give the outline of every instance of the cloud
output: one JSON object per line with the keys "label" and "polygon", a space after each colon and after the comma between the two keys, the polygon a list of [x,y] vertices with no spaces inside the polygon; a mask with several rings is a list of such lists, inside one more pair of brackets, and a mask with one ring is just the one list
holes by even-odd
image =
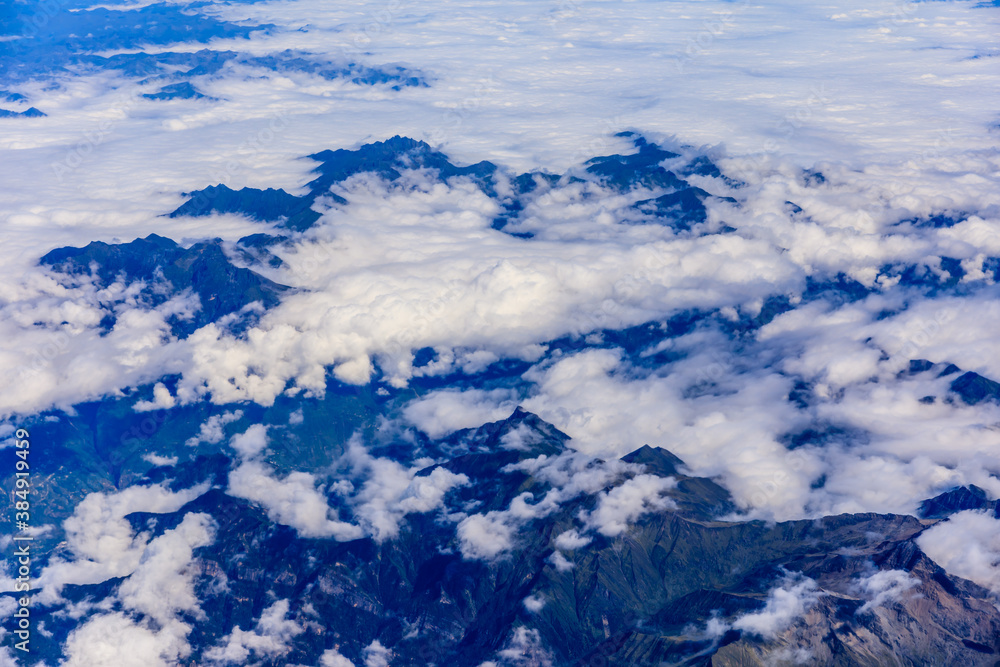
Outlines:
{"label": "cloud", "polygon": [[799,619],[815,604],[823,593],[818,590],[816,582],[810,578],[799,575],[788,574],[781,584],[770,590],[763,609],[740,616],[731,625],[735,629],[761,636],[766,639],[773,639]]}
{"label": "cloud", "polygon": [[365,660],[365,667],[388,667],[393,654],[390,650],[382,645],[378,640],[374,640],[371,644],[364,648],[362,653]]}
{"label": "cloud", "polygon": [[661,495],[677,486],[676,479],[659,477],[654,475],[642,474],[626,481],[621,485],[599,495],[596,508],[588,513],[584,513],[581,518],[587,526],[608,537],[618,536],[628,528],[628,524],[633,522],[644,513],[659,511],[676,508],[676,502]]}
{"label": "cloud", "polygon": [[199,602],[193,587],[194,572],[189,568],[194,558],[193,552],[195,548],[209,546],[214,540],[214,522],[208,514],[187,514],[177,528],[169,530],[149,543],[137,568],[119,587],[118,595],[124,607],[141,613],[162,625],[167,625],[180,611],[199,616]]}
{"label": "cloud", "polygon": [[356,474],[363,474],[366,479],[358,492],[348,500],[356,517],[369,535],[380,542],[398,535],[403,518],[410,513],[423,513],[445,509],[444,498],[449,489],[469,484],[467,475],[454,473],[442,467],[436,467],[427,475],[418,475],[422,466],[416,466],[408,469],[392,459],[372,457],[364,448],[358,438],[352,438],[347,455]]}
{"label": "cloud", "polygon": [[539,630],[518,626],[513,631],[508,639],[504,648],[497,653],[499,664],[505,667],[526,667],[530,666],[549,667],[555,663],[551,652],[544,647]]}
{"label": "cloud", "polygon": [[574,568],[575,564],[571,561],[560,551],[557,550],[552,553],[552,555],[547,559],[558,572],[567,572]]}
{"label": "cloud", "polygon": [[558,535],[555,540],[555,545],[559,548],[564,550],[571,551],[582,548],[592,541],[592,537],[580,535],[577,530],[571,529]]}
{"label": "cloud", "polygon": [[479,514],[472,515],[464,519],[458,524],[457,533],[463,557],[467,559],[476,559],[489,560],[495,558],[503,552],[509,550],[514,545],[514,529],[504,521],[505,517],[502,513],[493,511],[485,515]]}
{"label": "cloud", "polygon": [[39,602],[50,603],[57,601],[65,584],[96,584],[112,578],[127,576],[136,571],[149,544],[149,536],[146,532],[136,535],[125,516],[135,512],[168,513],[176,511],[208,490],[208,483],[173,493],[163,486],[140,487],[135,485],[114,494],[93,493],[86,496],[75,508],[73,514],[63,522],[66,544],[74,560],[52,559],[38,577],[38,584],[42,591],[38,594]]}
{"label": "cloud", "polygon": [[[244,631],[238,626],[215,647],[208,650],[204,657],[213,664],[227,665],[232,664],[246,664],[251,655],[258,659],[265,658],[273,659],[287,653],[290,649],[290,641],[305,631],[303,627],[293,620],[288,619],[289,600],[278,600],[262,611],[253,631]],[[328,662],[335,667],[346,667],[352,663],[340,657],[341,665],[337,661],[339,654],[334,653],[329,660],[325,653],[320,663],[325,666]]]}
{"label": "cloud", "polygon": [[242,459],[250,459],[255,457],[265,449],[268,443],[267,432],[267,425],[255,424],[243,433],[233,436],[230,442],[230,446],[235,449]]}
{"label": "cloud", "polygon": [[[677,485],[673,479],[640,474],[641,466],[616,460],[607,462],[572,451],[552,457],[544,454],[532,459],[525,459],[501,468],[501,474],[522,471],[551,486],[543,493],[523,492],[514,497],[506,509],[468,516],[458,524],[457,534],[463,556],[470,559],[492,559],[515,546],[514,536],[521,526],[533,520],[543,518],[561,509],[565,504],[582,495],[598,494],[596,509],[591,512],[581,511],[579,517],[587,530],[596,529],[607,535],[618,535],[626,526],[625,522],[633,520],[644,512],[673,507],[673,501],[659,495]],[[579,548],[590,542],[591,538],[580,535],[577,530],[572,529],[559,535],[555,541],[557,547],[568,550]],[[601,490],[616,484],[616,488],[606,492]]]}
{"label": "cloud", "polygon": [[355,667],[354,663],[339,653],[337,649],[327,649],[321,656],[319,665],[322,667]]}
{"label": "cloud", "polygon": [[242,419],[243,415],[243,411],[237,410],[232,412],[227,412],[220,415],[214,415],[201,425],[199,429],[199,433],[186,441],[187,446],[196,446],[201,442],[205,442],[210,444],[214,444],[222,441],[225,436],[224,427],[228,424]]}
{"label": "cloud", "polygon": [[856,588],[868,601],[858,609],[857,613],[861,614],[888,603],[897,601],[908,591],[918,586],[922,583],[920,579],[906,571],[900,570],[878,570],[867,576],[863,576],[856,582]]}
{"label": "cloud", "polygon": [[333,538],[339,541],[348,541],[361,538],[364,533],[360,527],[340,520],[335,510],[329,506],[313,474],[305,472],[292,472],[284,477],[279,477],[272,468],[263,463],[255,461],[245,461],[229,473],[228,494],[260,504],[265,510],[272,521],[295,528],[302,537],[313,538]]}
{"label": "cloud", "polygon": [[1000,592],[1000,521],[986,512],[967,510],[959,512],[927,529],[916,540],[917,544],[928,556],[951,574],[968,579],[996,593]]}
{"label": "cloud", "polygon": [[163,383],[156,383],[153,389],[153,401],[140,401],[135,404],[134,409],[139,412],[144,411],[170,409],[176,405],[176,399]]}
{"label": "cloud", "polygon": [[151,541],[142,551],[141,559],[136,567],[119,586],[115,594],[124,608],[140,615],[140,620],[134,620],[121,612],[99,614],[90,618],[71,632],[65,644],[65,667],[86,667],[112,664],[128,666],[174,664],[191,653],[187,638],[193,627],[178,619],[180,614],[203,617],[194,588],[193,549],[211,544],[214,538],[214,521],[206,514],[187,514],[179,525]]}
{"label": "cloud", "polygon": [[63,667],[102,667],[112,664],[124,667],[164,667],[175,664],[189,653],[186,641],[178,634],[171,632],[174,628],[167,628],[158,632],[135,622],[121,612],[96,616],[71,632],[65,646],[66,661],[62,663]]}
{"label": "cloud", "polygon": [[545,606],[546,600],[544,596],[540,594],[534,594],[523,599],[522,602],[526,610],[532,613],[537,613]]}
{"label": "cloud", "polygon": [[176,456],[172,457],[165,457],[150,453],[143,455],[143,459],[155,466],[172,466],[176,465],[179,459]]}
{"label": "cloud", "polygon": [[516,405],[516,400],[509,392],[501,389],[488,391],[475,389],[463,391],[447,390],[434,392],[422,400],[409,403],[403,412],[404,418],[431,437],[436,439],[458,430],[476,427],[488,422],[497,421],[510,415]]}

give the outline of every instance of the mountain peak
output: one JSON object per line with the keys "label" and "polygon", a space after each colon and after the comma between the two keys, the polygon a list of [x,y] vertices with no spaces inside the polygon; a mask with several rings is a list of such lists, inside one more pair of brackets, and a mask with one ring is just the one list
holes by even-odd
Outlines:
{"label": "mountain peak", "polygon": [[665,477],[681,474],[679,469],[686,466],[682,460],[667,450],[660,447],[652,447],[648,444],[622,457],[621,460],[628,463],[643,464],[648,472]]}

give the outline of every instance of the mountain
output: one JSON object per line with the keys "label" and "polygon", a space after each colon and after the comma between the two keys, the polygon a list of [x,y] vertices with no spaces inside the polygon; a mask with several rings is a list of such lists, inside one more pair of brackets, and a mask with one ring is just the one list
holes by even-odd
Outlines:
{"label": "mountain", "polygon": [[327,193],[331,187],[358,173],[371,173],[391,181],[400,179],[402,169],[411,168],[433,169],[443,179],[459,176],[468,176],[483,182],[497,169],[492,163],[484,162],[466,167],[455,166],[441,153],[434,150],[424,142],[398,136],[385,141],[367,144],[356,150],[328,150],[307,156],[320,164],[312,171],[317,177],[306,185],[307,193],[302,196],[294,196],[281,189],[260,190],[249,188],[234,191],[222,184],[191,193],[188,201],[171,213],[171,217],[186,215],[203,216],[215,213],[239,213],[258,220],[280,222],[285,228],[301,231],[311,226],[321,216],[311,208],[319,196],[327,196],[342,204],[347,202],[341,197]]}
{"label": "mountain", "polygon": [[15,117],[30,118],[38,118],[47,116],[48,115],[34,107],[31,107],[24,111],[20,112],[4,109],[0,109],[0,118],[11,118]]}
{"label": "mountain", "polygon": [[[40,259],[41,264],[63,274],[80,277],[92,275],[96,285],[105,289],[116,282],[141,283],[139,298],[149,307],[154,307],[185,292],[198,296],[198,307],[191,317],[176,316],[171,319],[174,335],[184,337],[209,323],[218,321],[227,315],[251,315],[236,322],[237,329],[245,327],[253,316],[245,311],[255,303],[265,309],[275,305],[289,288],[269,280],[249,269],[236,266],[227,257],[219,239],[197,243],[185,249],[172,240],[153,234],[121,245],[92,242],[84,248],[69,247],[53,250]],[[103,324],[106,329],[113,328],[116,318],[113,307],[109,303]]]}
{"label": "mountain", "polygon": [[[175,511],[127,515],[134,530],[148,531],[153,539],[179,527],[190,514],[209,514],[218,528],[212,543],[195,549],[200,620],[192,624],[190,664],[213,664],[238,627],[247,632],[281,600],[289,622],[310,630],[284,635],[284,648],[273,654],[248,644],[246,656],[261,665],[314,664],[331,649],[360,665],[375,642],[393,656],[393,664],[450,664],[469,667],[515,655],[529,664],[686,665],[765,665],[793,657],[824,664],[994,665],[1000,646],[1000,614],[987,590],[946,573],[921,552],[914,540],[934,521],[896,515],[860,514],[778,523],[722,519],[738,511],[726,491],[713,480],[686,475],[684,462],[664,449],[646,446],[615,461],[591,459],[568,449],[569,437],[520,407],[509,418],[457,433],[429,445],[426,453],[451,454],[417,473],[413,483],[434,484],[446,469],[459,483],[448,490],[436,510],[409,512],[394,535],[337,541],[311,538],[278,521],[264,505],[227,494],[224,482],[241,463],[230,449],[184,457],[174,466],[151,468],[139,485],[169,480],[177,490],[206,479],[214,486]],[[37,637],[38,658],[55,659],[76,622],[53,617],[45,624],[52,637]],[[105,600],[115,610],[115,592],[125,581],[66,587],[68,600]],[[340,501],[328,491],[342,518],[360,520],[366,506]],[[937,499],[927,503],[950,511],[970,504]],[[482,534],[462,530],[479,522],[491,527]]]}

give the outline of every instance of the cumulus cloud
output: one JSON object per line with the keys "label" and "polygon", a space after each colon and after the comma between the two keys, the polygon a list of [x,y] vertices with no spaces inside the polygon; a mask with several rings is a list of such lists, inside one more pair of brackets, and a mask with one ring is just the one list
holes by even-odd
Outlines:
{"label": "cumulus cloud", "polygon": [[741,616],[730,624],[735,629],[761,636],[767,639],[773,639],[799,619],[815,604],[823,593],[819,591],[815,581],[801,575],[788,574],[782,583],[769,591],[764,609]]}
{"label": "cumulus cloud", "polygon": [[247,459],[254,458],[266,448],[268,442],[267,433],[267,426],[259,424],[255,424],[243,433],[233,436],[230,442],[230,446],[237,451],[241,458]]}
{"label": "cumulus cloud", "polygon": [[509,550],[514,544],[514,528],[504,521],[504,514],[494,511],[485,515],[477,514],[467,517],[458,524],[457,533],[463,557],[470,559],[480,559],[487,560],[495,558],[503,552]]}
{"label": "cumulus cloud", "polygon": [[163,625],[168,624],[180,611],[198,615],[199,601],[194,592],[193,583],[194,572],[189,568],[194,558],[192,550],[212,544],[214,538],[214,520],[207,514],[187,514],[177,528],[169,530],[149,543],[137,568],[119,587],[118,595],[124,607],[139,612]]}
{"label": "cumulus cloud", "polygon": [[957,513],[924,531],[916,540],[918,545],[928,556],[951,574],[968,579],[995,592],[1000,594],[1000,521],[987,512],[967,510]]}
{"label": "cumulus cloud", "polygon": [[544,596],[540,594],[534,594],[523,599],[522,602],[526,610],[532,613],[537,613],[545,606],[546,600]]}
{"label": "cumulus cloud", "polygon": [[663,496],[664,492],[675,488],[677,484],[676,479],[659,477],[654,475],[642,474],[626,481],[621,485],[599,495],[596,508],[581,517],[585,524],[605,536],[612,537],[619,535],[627,529],[629,524],[645,513],[676,508],[676,502]]}
{"label": "cumulus cloud", "polygon": [[378,640],[374,640],[371,644],[364,648],[362,653],[365,660],[365,667],[388,667],[393,654],[391,650],[382,645]]}
{"label": "cumulus cloud", "polygon": [[91,493],[75,507],[73,514],[62,523],[67,546],[74,559],[67,561],[55,557],[42,571],[37,580],[40,588],[39,600],[48,603],[58,600],[63,586],[67,584],[96,584],[112,578],[126,576],[136,571],[149,544],[149,534],[141,533],[137,535],[124,517],[128,514],[136,512],[167,513],[176,511],[208,490],[208,483],[173,493],[163,486],[140,487],[134,486],[113,494]]}
{"label": "cumulus cloud", "polygon": [[549,667],[555,663],[551,652],[545,648],[538,630],[518,625],[511,634],[506,643],[505,647],[497,653],[498,664],[507,667]]}
{"label": "cumulus cloud", "polygon": [[[605,462],[571,450],[557,456],[542,455],[505,466],[500,473],[522,470],[551,487],[539,497],[530,492],[524,492],[513,498],[506,509],[468,516],[458,524],[457,533],[463,557],[474,559],[491,559],[512,548],[516,531],[525,524],[558,511],[568,502],[582,495],[598,494],[596,509],[591,512],[582,511],[579,516],[586,530],[596,529],[607,535],[617,535],[633,520],[644,512],[673,507],[673,501],[660,495],[676,486],[676,480],[638,473],[642,466],[616,461]],[[559,535],[554,542],[559,549],[572,550],[586,545],[591,539],[572,529]],[[619,485],[607,492],[601,491],[613,483]],[[529,437],[522,433],[519,438]]]}
{"label": "cumulus cloud", "polygon": [[[289,600],[277,600],[263,611],[253,630],[243,630],[238,626],[216,646],[206,652],[205,657],[210,663],[219,665],[246,664],[252,654],[257,659],[268,658],[273,659],[288,652],[290,640],[306,631],[299,623],[288,618],[289,608]],[[325,667],[328,663],[334,667],[346,667],[351,664],[334,651],[329,657],[325,653],[320,662]]]}
{"label": "cumulus cloud", "polygon": [[170,409],[176,405],[176,398],[172,395],[167,387],[162,383],[155,383],[153,390],[153,399],[150,401],[139,401],[134,405],[134,409],[139,412],[146,411],[164,409]]}
{"label": "cumulus cloud", "polygon": [[867,576],[862,576],[855,584],[856,589],[867,598],[866,603],[860,607],[857,613],[861,614],[891,602],[899,601],[906,592],[920,585],[922,581],[911,573],[901,570],[878,570]]}
{"label": "cumulus cloud", "polygon": [[571,570],[575,567],[575,564],[571,561],[560,551],[557,550],[552,553],[552,555],[547,559],[558,572],[567,572]]}
{"label": "cumulus cloud", "polygon": [[227,493],[235,497],[246,499],[261,505],[272,521],[295,528],[301,536],[313,538],[333,538],[339,541],[347,541],[361,538],[364,534],[361,527],[339,520],[336,510],[330,507],[315,475],[305,472],[292,472],[281,478],[269,465],[256,461],[246,461],[230,472]]}
{"label": "cumulus cloud", "polygon": [[355,516],[368,533],[379,542],[399,534],[401,520],[409,513],[425,513],[444,508],[444,496],[450,489],[469,484],[467,475],[454,473],[442,467],[436,467],[427,475],[418,475],[422,466],[407,468],[392,459],[372,457],[362,445],[359,438],[355,437],[351,442],[347,456],[355,473],[363,474],[366,479],[358,492],[349,499]]}
{"label": "cumulus cloud", "polygon": [[175,456],[171,457],[166,457],[151,453],[143,455],[143,459],[155,466],[172,466],[176,465],[179,459]]}
{"label": "cumulus cloud", "polygon": [[571,529],[558,535],[555,540],[555,545],[559,548],[564,550],[571,551],[584,547],[592,541],[592,537],[580,535],[577,530]]}
{"label": "cumulus cloud", "polygon": [[140,616],[136,620],[122,612],[103,613],[92,617],[71,632],[65,644],[65,667],[87,667],[112,664],[131,666],[147,665],[160,666],[174,665],[191,653],[187,638],[193,627],[179,619],[181,615],[203,616],[194,589],[193,549],[210,545],[214,537],[214,521],[206,514],[187,514],[179,525],[153,540],[143,549],[140,562],[118,588],[115,595],[123,607]]}
{"label": "cumulus cloud", "polygon": [[339,653],[337,649],[327,649],[320,657],[320,667],[355,667],[354,663]]}
{"label": "cumulus cloud", "polygon": [[202,424],[199,429],[199,433],[186,441],[187,446],[195,446],[201,442],[212,444],[221,442],[225,436],[224,427],[228,424],[242,419],[243,415],[243,411],[237,410],[232,412],[228,412],[218,415],[214,415]]}
{"label": "cumulus cloud", "polygon": [[174,632],[175,628],[169,627],[158,632],[134,621],[122,613],[111,613],[96,616],[71,632],[65,646],[66,659],[63,667],[102,667],[112,664],[124,667],[164,667],[177,664],[178,660],[188,655],[190,650],[183,637]]}
{"label": "cumulus cloud", "polygon": [[435,392],[423,400],[410,403],[404,410],[404,416],[407,420],[432,438],[439,438],[457,430],[476,427],[484,423],[500,420],[508,416],[516,406],[516,399],[506,390],[469,390],[467,391],[441,391]]}

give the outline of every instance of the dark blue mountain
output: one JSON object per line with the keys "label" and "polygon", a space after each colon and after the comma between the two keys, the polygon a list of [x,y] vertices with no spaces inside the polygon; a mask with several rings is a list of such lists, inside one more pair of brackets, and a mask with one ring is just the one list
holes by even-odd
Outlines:
{"label": "dark blue mountain", "polygon": [[432,149],[424,142],[397,136],[385,141],[365,145],[355,150],[324,151],[308,157],[320,163],[313,171],[317,177],[307,184],[308,193],[297,198],[282,190],[245,188],[236,192],[223,185],[213,186],[189,194],[190,199],[169,215],[173,217],[184,215],[202,216],[214,213],[240,213],[255,219],[282,223],[285,228],[300,231],[311,226],[320,216],[310,208],[318,197],[325,196],[343,204],[348,203],[342,197],[329,194],[329,188],[358,173],[373,173],[392,182],[401,176],[400,169],[413,168],[433,169],[443,179],[459,176],[468,176],[487,186],[487,179],[497,170],[494,164],[482,162],[466,167],[453,165],[443,154]]}
{"label": "dark blue mountain", "polygon": [[[192,623],[190,663],[203,664],[206,651],[220,644],[236,625],[249,629],[274,599],[289,600],[289,616],[316,629],[289,638],[288,651],[261,664],[318,664],[320,654],[334,646],[356,664],[364,664],[363,648],[376,640],[392,651],[397,664],[445,664],[474,667],[496,657],[518,627],[533,628],[553,665],[740,664],[735,657],[765,654],[787,644],[806,647],[815,655],[840,654],[844,665],[863,664],[870,653],[907,656],[915,664],[991,665],[1000,647],[1000,615],[988,591],[946,573],[922,553],[914,541],[926,527],[916,517],[870,514],[830,516],[820,520],[773,523],[718,520],[718,512],[733,508],[727,492],[711,480],[686,476],[684,462],[662,448],[644,447],[622,458],[650,475],[678,480],[665,494],[675,504],[640,515],[618,536],[591,532],[586,544],[560,546],[556,538],[597,507],[598,494],[569,495],[551,510],[521,521],[507,553],[489,560],[462,557],[455,521],[439,513],[408,514],[397,536],[380,542],[367,538],[344,542],[303,538],[292,528],[273,522],[259,505],[225,494],[226,476],[235,464],[222,446],[215,453],[203,447],[173,467],[150,469],[141,484],[170,480],[175,489],[208,479],[218,485],[174,513],[128,515],[134,530],[160,535],[194,511],[213,516],[219,529],[212,545],[198,549],[198,600],[204,615]],[[548,456],[551,461],[566,453],[567,436],[520,408],[507,419],[454,435],[444,447],[455,451],[437,465],[467,476],[470,484],[452,489],[444,499],[449,512],[503,511],[518,496],[535,503],[553,488],[546,476],[504,466]],[[788,578],[811,578],[817,594],[807,622],[782,630],[776,646],[758,635],[729,627],[718,634],[699,632],[711,621],[726,623],[765,609],[768,592]],[[920,581],[913,593],[883,602],[885,613],[868,613],[857,580],[891,569]],[[65,640],[77,621],[64,615],[46,617],[47,632],[34,639],[38,658],[58,663]],[[203,406],[193,406],[161,420],[160,444],[170,442],[186,429],[193,432],[206,417]],[[67,587],[63,594],[73,602],[111,600],[120,578],[98,584]],[[971,501],[940,496],[924,505],[947,512],[976,505],[982,494],[969,490]],[[611,477],[601,493],[612,491],[635,477],[635,470]],[[98,424],[102,407],[79,409],[76,420]],[[504,437],[518,432],[523,448],[504,448]],[[284,437],[282,447],[301,448],[299,439]],[[350,518],[350,506],[338,505],[342,518]],[[119,429],[110,421],[102,430],[113,435]],[[324,421],[321,414],[311,413],[305,421]],[[540,602],[530,609],[524,603],[529,597]]]}
{"label": "dark blue mountain", "polygon": [[248,26],[219,20],[209,16],[191,13],[182,6],[164,3],[124,11],[100,7],[81,11],[69,11],[74,8],[60,2],[55,8],[50,4],[25,9],[20,17],[20,32],[25,38],[0,42],[0,78],[10,81],[29,79],[65,72],[72,66],[99,62],[86,55],[97,51],[136,49],[150,44],[191,43],[205,43],[213,39],[247,38],[253,32],[272,29],[271,25]]}
{"label": "dark blue mountain", "polygon": [[427,86],[420,73],[397,66],[375,68],[354,62],[332,63],[311,53],[289,50],[264,56],[251,56],[235,51],[221,51],[202,49],[194,52],[126,53],[106,57],[91,55],[81,56],[80,62],[95,68],[117,70],[128,76],[145,79],[149,77],[170,79],[183,78],[189,84],[191,78],[218,75],[228,66],[237,65],[259,69],[272,73],[306,72],[330,80],[345,79],[361,85],[391,84],[395,90],[411,86]]}
{"label": "dark blue mountain", "polygon": [[282,190],[269,188],[265,190],[246,188],[235,191],[225,185],[219,184],[189,194],[191,198],[171,213],[168,217],[191,216],[197,217],[218,213],[236,213],[260,221],[284,221],[284,226],[299,230],[307,228],[321,216],[310,209],[314,196],[297,197]]}
{"label": "dark blue mountain", "polygon": [[599,178],[607,185],[621,192],[625,192],[637,187],[681,189],[688,186],[687,182],[660,165],[666,160],[680,157],[680,155],[663,149],[632,132],[624,132],[615,136],[631,138],[638,149],[636,153],[628,155],[613,155],[593,158],[587,161],[587,172]]}
{"label": "dark blue mountain", "polygon": [[[185,249],[169,239],[153,234],[130,243],[110,245],[102,242],[94,242],[83,248],[63,248],[51,251],[40,259],[40,263],[62,273],[73,276],[92,275],[99,286],[105,287],[117,281],[146,283],[141,296],[148,307],[154,307],[189,289],[200,298],[200,308],[191,320],[175,319],[172,323],[173,333],[182,338],[210,322],[215,322],[228,315],[238,314],[253,303],[258,303],[265,309],[276,305],[287,287],[273,282],[248,269],[234,266],[223,252],[220,240],[197,243]],[[116,320],[111,304],[103,326],[110,329]],[[252,316],[238,320],[236,330],[243,330],[252,320]]]}
{"label": "dark blue mountain", "polygon": [[984,489],[974,485],[962,487],[957,487],[939,495],[922,503],[919,510],[919,517],[926,519],[943,519],[955,513],[968,510],[990,510],[1000,519],[1000,501],[990,501]]}
{"label": "dark blue mountain", "polygon": [[[201,216],[216,213],[238,213],[257,220],[279,222],[288,229],[299,231],[309,228],[320,216],[310,208],[320,195],[342,204],[348,203],[341,197],[329,192],[330,188],[356,174],[371,173],[391,182],[399,179],[403,169],[429,169],[441,180],[457,177],[471,178],[490,196],[497,199],[502,211],[492,223],[493,228],[524,238],[532,238],[532,233],[515,229],[517,221],[527,201],[560,183],[578,181],[580,177],[536,172],[517,175],[511,178],[512,194],[500,196],[495,185],[496,165],[486,161],[463,167],[453,164],[446,155],[417,140],[396,136],[387,140],[364,145],[354,150],[327,150],[307,156],[320,164],[312,170],[316,177],[306,185],[308,193],[297,198],[282,190],[245,188],[237,192],[221,184],[187,194],[191,198],[169,215]],[[654,199],[640,201],[635,207],[644,214],[681,232],[707,221],[706,200],[710,198],[736,203],[732,197],[713,195],[701,188],[691,186],[672,171],[667,171],[660,163],[680,156],[659,147],[634,134],[624,133],[635,142],[636,154],[601,157],[588,161],[587,174],[601,183],[623,191],[638,187],[668,190]],[[699,156],[678,166],[683,173],[715,176],[719,171],[706,156]],[[728,227],[721,225],[707,233],[733,231]]]}
{"label": "dark blue mountain", "polygon": [[701,188],[695,187],[684,187],[680,189],[660,196],[654,199],[643,200],[636,203],[636,208],[643,212],[654,216],[664,224],[680,231],[688,231],[695,225],[707,222],[707,210],[704,203],[709,197],[732,203],[737,203],[733,197],[715,197]]}
{"label": "dark blue mountain", "polygon": [[189,82],[180,82],[182,83],[170,84],[165,86],[155,93],[144,94],[143,97],[148,99],[155,100],[192,99],[212,99],[203,94]]}
{"label": "dark blue mountain", "polygon": [[1000,403],[1000,383],[982,376],[974,372],[966,372],[951,383],[950,389],[957,394],[966,404],[974,405],[984,402]]}
{"label": "dark blue mountain", "polygon": [[0,109],[0,118],[18,117],[33,118],[44,117],[48,115],[34,107],[31,107],[25,111],[21,112],[11,111],[13,110]]}

